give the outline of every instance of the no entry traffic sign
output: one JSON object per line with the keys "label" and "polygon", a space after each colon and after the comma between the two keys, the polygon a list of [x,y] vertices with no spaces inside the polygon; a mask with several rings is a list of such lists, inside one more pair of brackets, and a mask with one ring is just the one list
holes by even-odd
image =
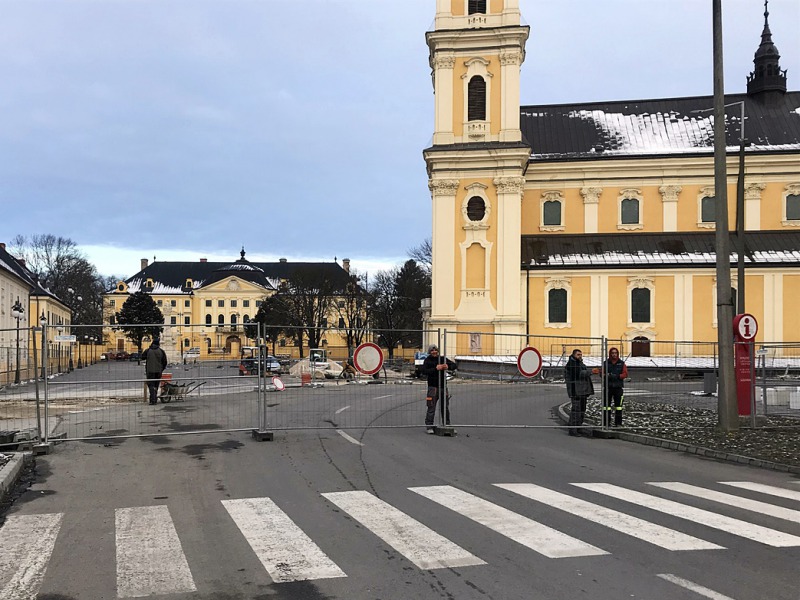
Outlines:
{"label": "no entry traffic sign", "polygon": [[372,375],[378,372],[381,368],[383,364],[383,354],[380,348],[374,343],[368,342],[362,344],[356,348],[353,358],[354,366],[362,373],[366,375]]}
{"label": "no entry traffic sign", "polygon": [[542,357],[538,350],[532,347],[525,347],[519,354],[517,358],[517,364],[519,372],[526,377],[534,377],[539,373],[542,367]]}

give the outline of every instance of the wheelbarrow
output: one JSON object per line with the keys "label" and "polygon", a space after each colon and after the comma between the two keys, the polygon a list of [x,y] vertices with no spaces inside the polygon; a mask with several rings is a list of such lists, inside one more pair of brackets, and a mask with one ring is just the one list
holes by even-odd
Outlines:
{"label": "wheelbarrow", "polygon": [[159,397],[162,403],[170,403],[173,399],[177,401],[185,401],[187,395],[196,390],[207,382],[198,383],[194,382],[174,383],[170,381],[163,381]]}

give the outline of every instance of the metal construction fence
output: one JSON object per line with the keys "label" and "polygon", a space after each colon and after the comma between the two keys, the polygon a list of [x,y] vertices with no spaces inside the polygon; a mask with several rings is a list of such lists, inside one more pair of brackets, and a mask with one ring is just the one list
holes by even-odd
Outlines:
{"label": "metal construction fence", "polygon": [[[458,362],[456,377],[445,379],[454,427],[562,427],[552,417],[552,409],[567,402],[563,368],[573,349],[580,348],[589,369],[599,369],[610,348],[615,346],[629,366],[624,398],[630,407],[666,405],[710,412],[716,411],[717,346],[714,342],[640,341],[560,336],[536,336],[453,331],[373,332],[360,341],[404,340],[405,346],[390,355],[383,348],[383,369],[369,376],[352,370],[352,348],[329,342],[322,348],[280,353],[274,333],[252,324],[251,339],[241,332],[238,344],[229,336],[214,347],[197,347],[185,344],[199,338],[204,326],[164,325],[160,337],[170,363],[157,386],[158,404],[149,405],[145,369],[136,353],[118,352],[111,342],[92,343],[79,325],[68,335],[57,334],[45,325],[17,336],[17,330],[0,332],[0,364],[0,450],[26,441],[75,440],[139,436],[157,436],[215,431],[358,430],[423,426],[427,383],[418,371],[428,344],[437,343],[442,354]],[[800,364],[794,344],[758,344],[753,351],[756,414],[800,416]],[[541,370],[533,377],[524,377],[516,365],[521,349],[535,347],[541,357]],[[603,402],[602,375],[594,374],[595,404]],[[85,331],[98,331],[100,326],[85,326]],[[237,331],[235,324],[228,324],[229,331]],[[143,349],[151,343],[146,336]]]}

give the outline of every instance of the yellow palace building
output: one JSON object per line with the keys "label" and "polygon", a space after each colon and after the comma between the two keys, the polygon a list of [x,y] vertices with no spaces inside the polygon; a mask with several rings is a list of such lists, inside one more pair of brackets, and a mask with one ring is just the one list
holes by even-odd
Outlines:
{"label": "yellow palace building", "polygon": [[[534,106],[520,104],[520,79],[529,27],[522,25],[518,0],[436,0],[435,28],[427,33],[435,96],[433,145],[424,151],[432,197],[433,281],[431,304],[425,327],[464,332],[613,338],[633,341],[716,340],[715,209],[712,96]],[[742,133],[747,140],[743,200],[746,307],[760,322],[758,341],[783,342],[800,339],[800,313],[790,299],[800,297],[800,92],[787,92],[787,78],[770,31],[766,2],[763,29],[745,93],[725,96],[728,157],[728,211],[735,230],[739,146]],[[732,263],[737,260],[737,239],[732,235]],[[732,264],[733,296],[739,284]]]}

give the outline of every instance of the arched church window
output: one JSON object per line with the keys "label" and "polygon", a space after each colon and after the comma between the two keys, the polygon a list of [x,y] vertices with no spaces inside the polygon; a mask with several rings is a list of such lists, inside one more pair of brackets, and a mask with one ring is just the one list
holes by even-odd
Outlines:
{"label": "arched church window", "polygon": [[701,200],[701,222],[706,223],[714,223],[716,219],[715,212],[715,197],[704,196]]}
{"label": "arched church window", "polygon": [[483,199],[477,196],[474,196],[469,199],[467,206],[467,216],[470,221],[475,221],[475,222],[483,220],[486,212],[486,207]]}
{"label": "arched church window", "polygon": [[223,325],[225,321],[224,319],[224,315],[220,314],[218,317],[218,323],[219,325]]}
{"label": "arched church window", "polygon": [[468,14],[486,14],[486,0],[468,0]]}
{"label": "arched church window", "polygon": [[631,321],[634,323],[651,323],[651,291],[647,288],[635,288],[631,290]]}
{"label": "arched church window", "polygon": [[543,226],[561,226],[561,202],[556,200],[544,202],[543,209]]}
{"label": "arched church window", "polygon": [[473,76],[470,80],[468,86],[468,121],[482,121],[486,120],[486,82],[481,76]]}
{"label": "arched church window", "polygon": [[640,211],[639,200],[634,198],[624,198],[621,203],[621,223],[624,225],[634,225],[640,223]]}
{"label": "arched church window", "polygon": [[548,323],[567,323],[567,289],[554,288],[549,290],[548,295]]}
{"label": "arched church window", "polygon": [[790,194],[786,196],[786,219],[791,221],[800,220],[800,194]]}

